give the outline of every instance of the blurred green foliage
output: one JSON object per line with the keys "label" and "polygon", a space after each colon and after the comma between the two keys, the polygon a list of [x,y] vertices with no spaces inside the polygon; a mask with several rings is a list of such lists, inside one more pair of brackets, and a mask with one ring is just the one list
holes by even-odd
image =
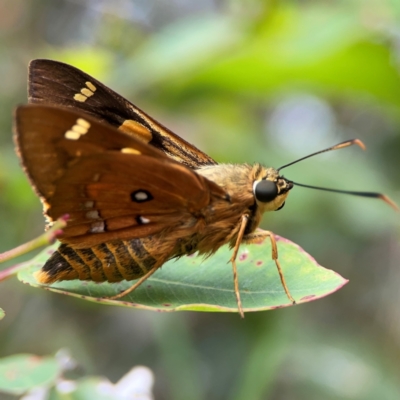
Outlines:
{"label": "blurred green foliage", "polygon": [[36,356],[25,354],[18,354],[0,359],[0,390],[7,392],[21,395],[33,387],[38,386],[46,386],[56,380],[60,373],[60,369],[55,359],[50,357],[45,357],[41,358]]}
{"label": "blurred green foliage", "polygon": [[115,384],[103,377],[87,376],[76,379],[66,377],[70,371],[76,367],[76,363],[66,350],[60,350],[53,356],[40,357],[30,354],[18,354],[7,357],[0,358],[0,392],[16,395],[22,395],[21,400],[38,400],[42,399],[55,400],[124,400],[129,399],[152,400],[152,385],[154,381],[154,377],[150,369],[142,366],[134,367]]}
{"label": "blurred green foliage", "polygon": [[[298,182],[347,189],[381,191],[400,202],[400,75],[400,4],[389,0],[306,1],[218,0],[197,1],[83,0],[1,0],[0,5],[0,69],[2,80],[0,95],[0,252],[42,233],[43,225],[39,201],[33,194],[14,154],[12,139],[12,112],[15,105],[26,102],[26,67],[31,58],[51,58],[73,64],[100,79],[186,139],[222,162],[260,162],[277,167],[308,153],[356,136],[367,144],[366,154],[352,148],[311,159],[285,170],[285,176]],[[13,280],[2,284],[0,303],[8,315],[0,323],[0,356],[22,353],[48,354],[67,346],[86,371],[115,380],[134,364],[145,364],[155,372],[155,398],[162,399],[308,399],[396,399],[400,397],[400,320],[398,310],[400,277],[399,216],[381,202],[294,188],[283,211],[266,215],[262,226],[301,245],[321,263],[351,280],[343,290],[321,301],[266,313],[247,314],[243,321],[236,315],[187,313],[162,314],[96,305],[28,288]]]}

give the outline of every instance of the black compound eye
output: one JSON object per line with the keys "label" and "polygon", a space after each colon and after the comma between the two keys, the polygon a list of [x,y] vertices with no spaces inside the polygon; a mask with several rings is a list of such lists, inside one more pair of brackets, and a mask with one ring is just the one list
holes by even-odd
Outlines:
{"label": "black compound eye", "polygon": [[278,189],[276,183],[273,182],[269,180],[262,180],[260,181],[255,183],[254,188],[254,194],[257,200],[261,202],[267,202],[271,201],[277,197],[278,193]]}

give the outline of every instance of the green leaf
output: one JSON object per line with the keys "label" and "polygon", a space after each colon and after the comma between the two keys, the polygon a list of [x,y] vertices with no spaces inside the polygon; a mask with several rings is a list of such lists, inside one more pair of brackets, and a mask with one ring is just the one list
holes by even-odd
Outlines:
{"label": "green leaf", "polygon": [[59,375],[60,371],[59,365],[55,359],[51,357],[40,357],[28,354],[19,354],[0,359],[0,391],[13,394],[22,394],[32,388],[47,385],[54,383]]}
{"label": "green leaf", "polygon": [[5,313],[3,309],[0,308],[0,320],[4,318],[5,317]]}
{"label": "green leaf", "polygon": [[[42,266],[57,246],[53,244],[28,263],[32,265],[18,274],[18,278],[23,282],[33,286],[99,303],[159,311],[178,311],[182,310],[203,311],[237,312],[237,306],[233,288],[232,268],[228,262],[233,252],[225,245],[214,255],[207,259],[194,256],[185,256],[177,260],[171,260],[133,292],[118,300],[110,300],[103,297],[111,297],[130,287],[133,283],[125,281],[118,283],[97,283],[86,281],[63,281],[47,286],[38,284],[32,274]],[[241,245],[237,260],[240,293],[245,311],[260,311],[290,306],[291,304],[282,287],[275,264],[271,259],[271,246],[268,239],[259,244]],[[281,237],[277,237],[279,258],[290,292],[298,304],[321,298],[341,288],[347,281],[336,273],[319,266],[315,260],[297,245]]]}

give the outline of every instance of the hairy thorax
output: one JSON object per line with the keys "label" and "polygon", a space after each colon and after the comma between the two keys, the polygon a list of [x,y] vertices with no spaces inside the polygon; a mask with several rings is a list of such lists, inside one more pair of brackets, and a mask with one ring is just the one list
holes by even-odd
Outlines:
{"label": "hairy thorax", "polygon": [[242,216],[246,214],[249,218],[246,228],[245,235],[254,232],[259,225],[264,212],[277,209],[284,202],[284,198],[280,198],[277,204],[273,203],[267,205],[256,201],[253,192],[254,181],[267,178],[272,180],[278,176],[278,172],[271,168],[266,168],[258,164],[253,165],[243,164],[239,165],[229,164],[222,164],[213,166],[206,166],[195,171],[220,186],[229,194],[229,199],[214,199],[204,211],[202,217],[198,219],[195,231],[191,234],[182,237],[178,240],[174,252],[176,256],[197,251],[201,254],[212,254],[221,246],[228,243],[233,246],[236,240],[241,224]]}

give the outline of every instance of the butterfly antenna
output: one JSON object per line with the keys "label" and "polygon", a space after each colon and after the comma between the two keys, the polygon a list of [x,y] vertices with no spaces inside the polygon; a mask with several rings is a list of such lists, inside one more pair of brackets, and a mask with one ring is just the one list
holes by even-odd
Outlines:
{"label": "butterfly antenna", "polygon": [[285,165],[277,169],[279,171],[285,168],[301,161],[319,154],[334,150],[345,148],[350,146],[355,145],[359,146],[361,149],[365,150],[366,148],[364,144],[361,140],[357,139],[353,139],[338,144],[334,146],[319,151],[308,155]]}
{"label": "butterfly antenna", "polygon": [[383,194],[374,192],[366,192],[350,191],[335,189],[320,187],[302,184],[291,181],[289,181],[293,184],[297,186],[308,188],[325,191],[337,193],[346,194],[362,197],[373,198],[381,199],[397,211],[399,211],[398,205],[387,196]]}
{"label": "butterfly antenna", "polygon": [[[291,181],[290,182],[294,185],[302,187],[325,191],[337,193],[346,194],[362,197],[373,198],[381,199],[397,211],[399,211],[398,205],[387,196],[383,194],[374,192],[366,192],[350,191],[335,189],[314,186],[302,184]],[[322,153],[334,150],[345,148],[354,145],[358,145],[361,149],[365,150],[366,147],[362,141],[358,139],[353,139],[351,140],[345,141],[336,145],[314,153],[308,155],[283,166],[277,169],[279,171],[287,167],[306,159]]]}

